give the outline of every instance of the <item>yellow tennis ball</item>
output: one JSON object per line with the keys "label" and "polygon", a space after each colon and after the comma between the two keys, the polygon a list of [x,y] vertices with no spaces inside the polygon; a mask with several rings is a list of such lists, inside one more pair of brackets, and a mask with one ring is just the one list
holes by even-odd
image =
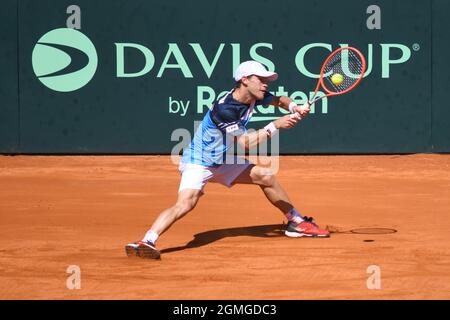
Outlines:
{"label": "yellow tennis ball", "polygon": [[337,73],[333,75],[331,79],[333,83],[333,84],[338,85],[340,85],[344,80],[344,79],[343,75],[342,75],[338,73]]}

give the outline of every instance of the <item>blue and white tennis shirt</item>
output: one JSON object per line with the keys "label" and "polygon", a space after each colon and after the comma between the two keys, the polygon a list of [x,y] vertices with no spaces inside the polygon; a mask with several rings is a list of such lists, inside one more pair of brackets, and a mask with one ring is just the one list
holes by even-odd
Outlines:
{"label": "blue and white tennis shirt", "polygon": [[182,163],[185,164],[191,163],[209,167],[218,166],[225,163],[227,151],[233,144],[234,138],[239,136],[247,132],[247,125],[253,113],[254,105],[269,105],[274,96],[267,91],[262,101],[254,101],[249,105],[244,104],[234,99],[232,95],[234,88],[222,98],[215,102],[214,106],[206,113],[191,142],[188,147],[183,150]]}

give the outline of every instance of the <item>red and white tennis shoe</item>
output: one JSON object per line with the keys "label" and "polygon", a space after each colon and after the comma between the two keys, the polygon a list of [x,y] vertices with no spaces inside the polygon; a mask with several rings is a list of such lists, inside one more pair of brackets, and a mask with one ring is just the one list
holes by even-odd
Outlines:
{"label": "red and white tennis shoe", "polygon": [[307,216],[301,218],[305,221],[297,224],[293,221],[289,221],[285,233],[286,236],[295,238],[302,237],[329,237],[330,235],[329,231],[321,228],[317,225],[312,217],[305,217]]}

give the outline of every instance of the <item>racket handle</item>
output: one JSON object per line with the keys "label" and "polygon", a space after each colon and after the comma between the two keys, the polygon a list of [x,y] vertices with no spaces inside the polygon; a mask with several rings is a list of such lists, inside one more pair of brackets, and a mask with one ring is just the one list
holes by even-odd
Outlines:
{"label": "racket handle", "polygon": [[308,102],[310,106],[315,103],[321,100],[322,100],[322,99],[327,97],[328,96],[324,95],[313,99],[312,101]]}

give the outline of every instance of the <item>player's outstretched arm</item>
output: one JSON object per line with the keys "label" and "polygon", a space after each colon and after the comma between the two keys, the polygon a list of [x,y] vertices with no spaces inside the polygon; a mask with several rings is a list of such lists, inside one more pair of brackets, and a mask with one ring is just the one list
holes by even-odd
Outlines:
{"label": "player's outstretched arm", "polygon": [[263,143],[280,129],[287,129],[291,128],[296,125],[300,118],[299,114],[292,114],[281,117],[268,125],[262,129],[246,134],[241,135],[237,140],[238,144],[247,151],[254,148],[260,144]]}

